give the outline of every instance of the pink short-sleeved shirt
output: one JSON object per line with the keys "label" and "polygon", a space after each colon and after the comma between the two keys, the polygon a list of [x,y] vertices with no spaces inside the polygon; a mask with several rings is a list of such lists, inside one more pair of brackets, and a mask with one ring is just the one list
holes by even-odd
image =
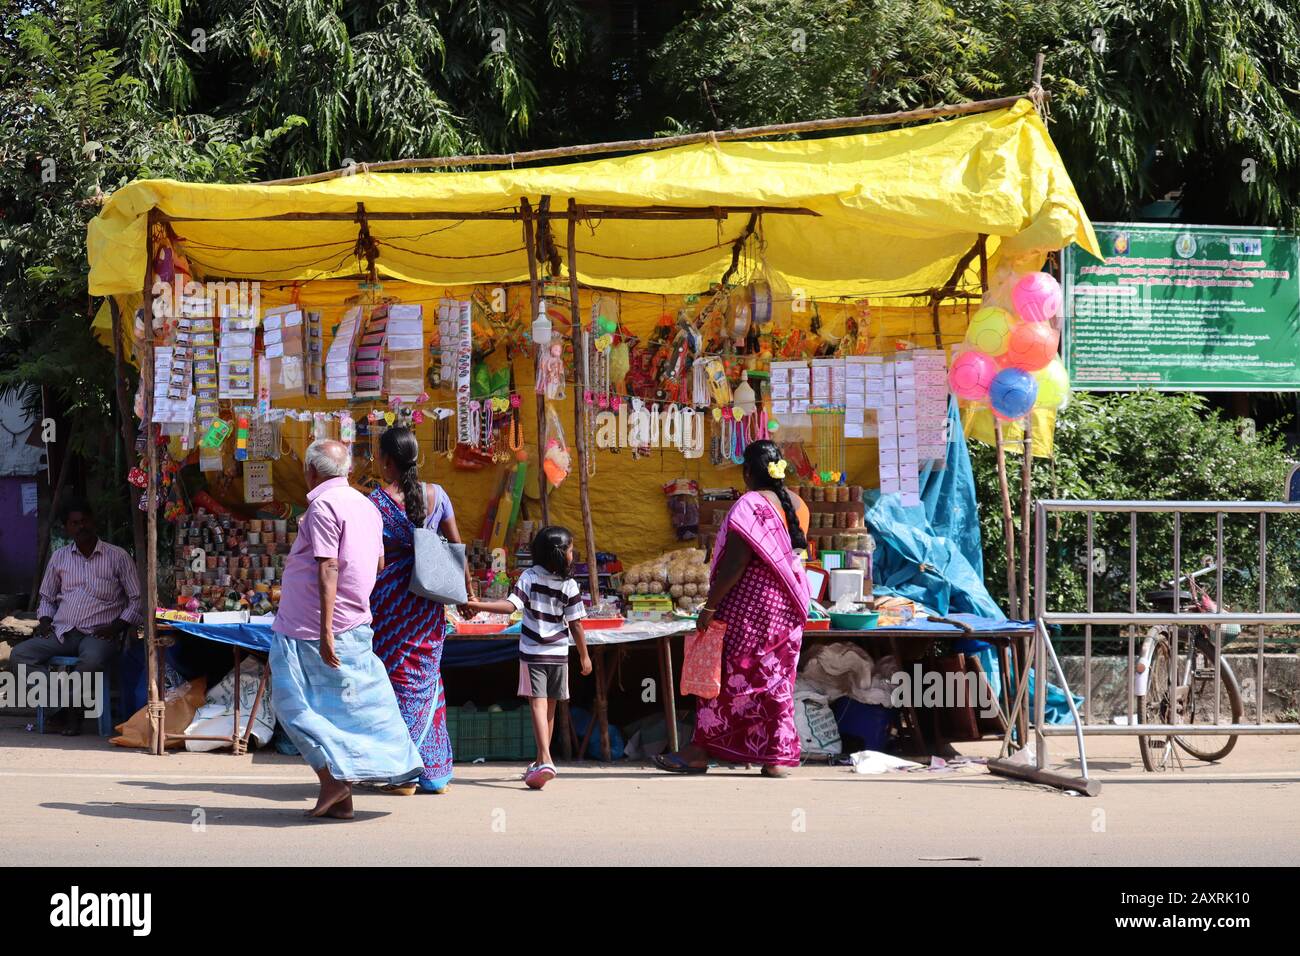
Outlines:
{"label": "pink short-sleeved shirt", "polygon": [[382,551],[382,519],[379,512],[366,497],[351,487],[345,477],[335,477],[321,483],[308,494],[308,509],[299,522],[298,536],[284,565],[281,600],[272,630],[291,638],[317,640],[320,636],[320,593],[317,558],[337,558],[339,566],[337,588],[333,617],[333,630],[335,634],[369,623],[372,617],[369,603]]}

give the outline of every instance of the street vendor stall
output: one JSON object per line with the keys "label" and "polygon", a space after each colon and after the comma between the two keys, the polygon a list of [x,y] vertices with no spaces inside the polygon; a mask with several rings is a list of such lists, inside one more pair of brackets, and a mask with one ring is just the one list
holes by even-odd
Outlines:
{"label": "street vendor stall", "polygon": [[[1050,429],[1055,403],[1034,401],[1050,357],[1019,294],[1049,253],[1073,242],[1096,253],[1093,233],[1031,96],[896,114],[510,156],[397,161],[273,183],[218,185],[141,180],[116,191],[89,229],[90,293],[111,299],[97,323],[122,360],[139,366],[142,466],[131,475],[142,500],[148,603],[196,613],[273,613],[280,570],[304,500],[301,457],[312,438],[333,437],[353,447],[353,483],[373,480],[378,435],[400,420],[414,428],[424,454],[421,478],[441,483],[456,506],[478,580],[489,594],[506,589],[532,529],[551,522],[574,528],[592,618],[665,617],[691,612],[709,540],[700,512],[739,484],[737,462],[746,442],[761,436],[780,442],[819,512],[810,559],[846,562],[867,536],[865,487],[913,507],[922,503],[921,471],[947,455],[950,388],[968,402],[973,427],[1033,422],[1035,441]],[[759,136],[893,125],[885,131],[757,143]],[[592,630],[598,702],[608,686],[601,648],[620,641]],[[156,752],[163,752],[161,680],[149,684]],[[635,565],[674,565],[678,578],[625,574]],[[666,632],[658,635],[665,684],[673,684]],[[157,632],[151,619],[146,637],[155,676]],[[602,159],[520,167],[583,154]],[[118,396],[125,421],[132,410],[124,390]]]}

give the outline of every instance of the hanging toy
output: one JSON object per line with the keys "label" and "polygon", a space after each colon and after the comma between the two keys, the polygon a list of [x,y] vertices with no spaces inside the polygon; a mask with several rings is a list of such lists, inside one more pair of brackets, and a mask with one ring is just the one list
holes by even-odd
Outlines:
{"label": "hanging toy", "polygon": [[231,432],[231,427],[229,423],[221,419],[214,419],[200,441],[200,446],[209,449],[219,449]]}
{"label": "hanging toy", "polygon": [[611,346],[608,359],[609,373],[609,379],[613,390],[619,394],[627,394],[626,380],[630,370],[630,349],[627,340],[620,340]]}
{"label": "hanging toy", "polygon": [[723,363],[718,357],[710,357],[705,366],[709,390],[714,404],[721,406],[730,406],[733,401],[732,389]]}
{"label": "hanging toy", "polygon": [[565,398],[565,376],[562,343],[552,342],[545,352],[541,353],[538,362],[536,392],[549,401],[559,400]]}
{"label": "hanging toy", "polygon": [[558,416],[553,407],[548,405],[546,409],[546,436],[542,467],[549,482],[553,488],[558,488],[568,475],[571,465],[571,457],[564,439],[564,434]]}
{"label": "hanging toy", "polygon": [[242,415],[237,418],[235,431],[236,439],[234,457],[236,461],[246,461],[248,457],[249,427],[249,420],[247,416]]}

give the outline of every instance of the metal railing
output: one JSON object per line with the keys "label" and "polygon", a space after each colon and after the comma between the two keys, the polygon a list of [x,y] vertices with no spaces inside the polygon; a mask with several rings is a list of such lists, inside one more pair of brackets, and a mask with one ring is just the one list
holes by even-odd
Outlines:
{"label": "metal railing", "polygon": [[[1300,503],[1270,502],[1101,501],[1040,500],[1035,504],[1035,646],[1030,655],[1037,675],[1048,675],[1048,657],[1068,700],[1074,723],[1055,725],[1046,724],[1046,692],[1034,694],[1033,720],[1038,768],[1047,767],[1046,737],[1076,735],[1083,778],[1088,777],[1083,735],[1159,736],[1300,734],[1300,723],[1264,723],[1264,626],[1300,625],[1300,613],[1267,612],[1266,598],[1268,514],[1300,514]],[[1137,627],[1167,625],[1171,654],[1169,677],[1171,699],[1177,692],[1179,626],[1211,629],[1214,636],[1214,723],[1179,724],[1177,707],[1170,709],[1174,723],[1137,723],[1138,670],[1135,649]],[[1186,514],[1215,514],[1215,604],[1223,608],[1224,515],[1247,514],[1258,515],[1258,610],[1254,612],[1182,612],[1182,517]],[[1082,612],[1048,611],[1048,513],[1083,513],[1086,517],[1086,609]],[[1141,514],[1173,515],[1173,612],[1138,612],[1138,545],[1137,516]],[[1126,723],[1094,723],[1092,683],[1093,627],[1116,626],[1128,629],[1128,699]],[[1129,607],[1127,612],[1095,612],[1094,522],[1098,514],[1129,514]],[[1220,723],[1223,625],[1256,626],[1255,719],[1253,723]],[[1084,713],[1080,715],[1047,631],[1050,625],[1084,626],[1083,679]],[[1189,639],[1188,653],[1196,654]]]}

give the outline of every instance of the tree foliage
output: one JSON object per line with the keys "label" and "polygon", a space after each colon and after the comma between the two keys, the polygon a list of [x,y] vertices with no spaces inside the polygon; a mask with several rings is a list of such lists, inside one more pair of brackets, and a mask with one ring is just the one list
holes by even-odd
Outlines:
{"label": "tree foliage", "polygon": [[[1194,501],[1274,501],[1280,499],[1291,464],[1284,441],[1273,432],[1255,434],[1210,408],[1202,396],[1143,391],[1102,395],[1077,394],[1058,420],[1055,462],[1036,461],[1031,489],[1035,499]],[[1086,522],[1079,514],[1048,521],[1049,604],[1059,609],[1081,610],[1085,608],[1088,558]],[[1097,517],[1094,528],[1095,608],[1100,611],[1127,611],[1130,597],[1129,517]],[[980,494],[986,582],[999,601],[1005,599],[1006,557],[994,449],[972,442],[972,462]],[[1234,606],[1254,611],[1258,602],[1259,528],[1253,516],[1225,517],[1225,597]],[[1267,589],[1270,607],[1291,606],[1300,597],[1296,558],[1300,557],[1300,524],[1286,515],[1270,517]],[[1173,579],[1173,518],[1148,514],[1138,518],[1138,608],[1148,608],[1145,595]],[[1214,517],[1189,515],[1182,516],[1182,573],[1191,572],[1216,557]],[[1010,457],[1008,468],[1013,503],[1020,501],[1019,457]]]}
{"label": "tree foliage", "polygon": [[1051,91],[1051,131],[1086,207],[1096,220],[1133,218],[1141,207],[1170,193],[1180,197],[1188,221],[1300,226],[1300,2],[1288,0],[851,0],[701,0],[695,13],[674,30],[658,51],[658,78],[677,94],[679,111],[669,126],[696,129],[752,125],[792,119],[886,111],[1011,94],[1029,89],[1036,52],[1047,54],[1043,83]]}
{"label": "tree foliage", "polygon": [[102,44],[106,29],[103,4],[97,0],[52,3],[5,2],[0,44],[0,279],[0,388],[43,386],[48,407],[72,424],[65,432],[71,450],[84,459],[111,466],[117,431],[113,426],[113,356],[92,338],[90,323],[93,305],[87,294],[86,228],[109,192],[136,177],[161,176],[221,181],[246,179],[251,168],[263,162],[276,137],[297,120],[257,135],[241,135],[237,121],[200,115],[166,115],[149,103],[142,81],[128,73],[118,52]]}

